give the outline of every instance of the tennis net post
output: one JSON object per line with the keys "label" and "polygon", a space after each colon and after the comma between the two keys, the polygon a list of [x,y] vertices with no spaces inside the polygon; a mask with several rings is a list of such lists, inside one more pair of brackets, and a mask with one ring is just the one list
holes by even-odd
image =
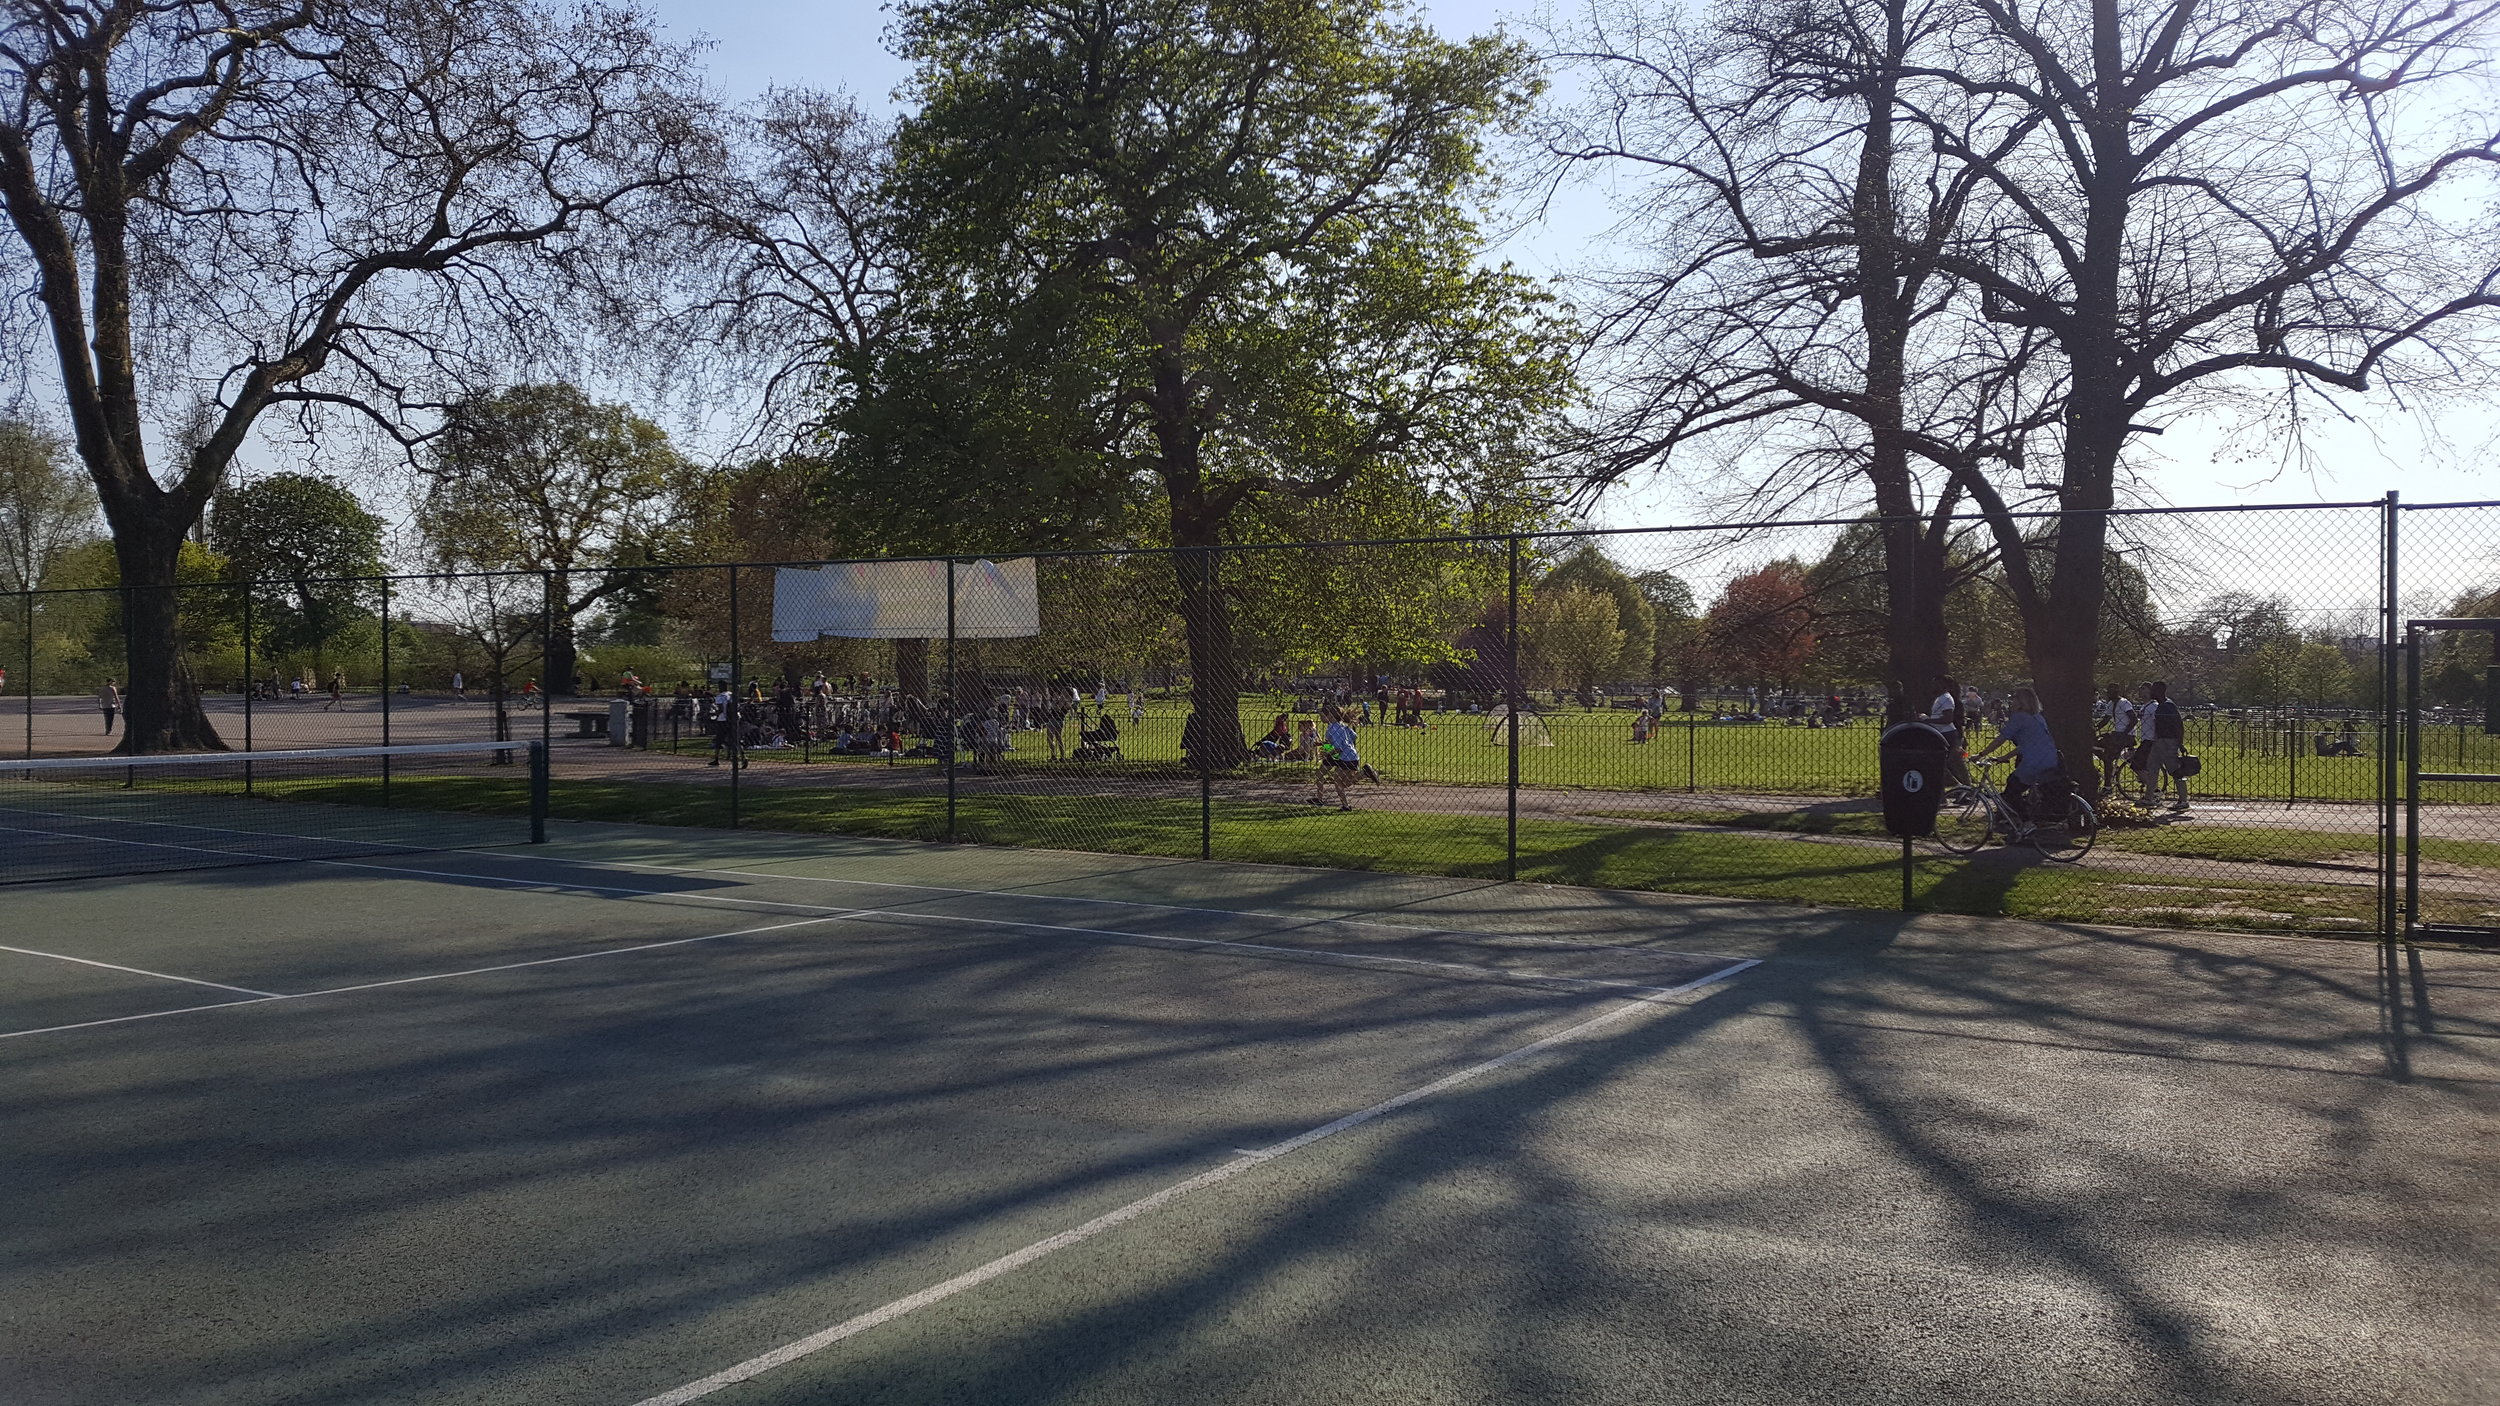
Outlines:
{"label": "tennis net post", "polygon": [[529,795],[529,814],[530,844],[540,844],[546,841],[546,823],[550,807],[550,764],[548,744],[542,740],[528,743],[530,776]]}

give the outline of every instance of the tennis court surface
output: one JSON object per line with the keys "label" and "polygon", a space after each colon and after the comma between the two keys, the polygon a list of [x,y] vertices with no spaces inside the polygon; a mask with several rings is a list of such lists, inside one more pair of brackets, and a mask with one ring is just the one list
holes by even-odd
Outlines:
{"label": "tennis court surface", "polygon": [[1612,892],[1114,857],[557,823],[547,844],[420,854],[364,852],[0,888],[0,1399],[10,1404],[223,1402],[832,1403],[2488,1402],[2500,1399],[2500,958],[2439,951],[1799,909]]}

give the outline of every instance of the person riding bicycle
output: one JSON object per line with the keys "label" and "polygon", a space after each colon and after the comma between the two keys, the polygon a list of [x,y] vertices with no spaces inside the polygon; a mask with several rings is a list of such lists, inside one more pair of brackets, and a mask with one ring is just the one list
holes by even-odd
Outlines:
{"label": "person riding bicycle", "polygon": [[[2011,747],[2015,753],[2014,773],[2004,791],[2005,803],[2016,815],[2032,815],[2025,805],[2030,791],[2053,778],[2060,770],[2060,755],[2041,712],[2037,693],[2027,686],[2012,690],[2009,712],[1995,740],[1971,759],[1981,761],[2003,748]],[[2053,819],[2053,816],[2031,816],[2035,819]]]}

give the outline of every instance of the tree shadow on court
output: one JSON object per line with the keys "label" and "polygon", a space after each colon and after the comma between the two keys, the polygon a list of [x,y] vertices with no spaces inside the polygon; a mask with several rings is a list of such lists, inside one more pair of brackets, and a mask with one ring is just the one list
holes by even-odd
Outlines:
{"label": "tree shadow on court", "polygon": [[[1529,1067],[1443,1094],[1306,1156],[1325,1170],[1261,1169],[1220,1194],[1245,1206],[1202,1210],[1184,1234],[1204,1258],[1110,1245],[1067,1251],[1066,1294],[1031,1288],[896,1323],[756,1394],[762,1401],[1787,1401],[1860,1398],[2291,1403],[2348,1399],[2423,1372],[2400,1332],[2366,1344],[2308,1325],[2461,1293],[2447,1322],[2402,1325],[2452,1335],[2482,1301],[2470,1141],[2406,1145],[2418,1113],[2465,1109],[2473,1090],[2450,1081],[2430,1109],[2411,1110],[2371,1018],[2384,993],[2366,966],[2317,964],[2320,949],[2038,928],[1956,944],[1904,926],[1861,920],[1856,942],[1916,957],[1870,965],[1831,932],[1773,948],[1771,966],[1676,1009],[1558,1048]],[[1766,1036],[1791,1063],[1766,1073]],[[2388,1198],[2353,1196],[2376,1175]]]}
{"label": "tree shadow on court", "polygon": [[[53,1234],[19,1269],[86,1274],[109,1262],[252,1266],[322,1258],[385,1227],[467,1216],[516,1196],[576,1204],[536,1231],[594,1248],[577,1262],[535,1265],[499,1290],[433,1275],[351,1315],[353,1347],[340,1353],[337,1326],[217,1340],[186,1364],[181,1379],[336,1398],[486,1379],[572,1342],[652,1332],[856,1269],[917,1256],[975,1229],[1032,1220],[1043,1235],[1073,1206],[1183,1176],[1227,1152],[1237,1129],[1221,1118],[1186,1135],[1150,1134],[1059,1149],[1068,1115],[1013,1110],[1082,1108],[1086,1091],[1157,1075],[1222,1099],[1241,1078],[1310,1083],[1296,1111],[1332,1096],[1328,1067],[1295,1068],[1305,1051],[1415,1026],[1429,1031],[1417,1063],[1500,1050],[1550,1015],[1551,992],[1415,973],[1339,987],[1320,1008],[1279,1007],[1272,993],[1228,1013],[1226,982],[1211,982],[1193,1006],[1092,1002],[1079,1021],[1051,1009],[1094,944],[997,938],[933,944],[922,934],[844,950],[839,986],[828,991],[823,948],[775,936],[746,940],[743,969],[666,977],[595,966],[563,969],[559,1004],[528,1003],[531,1020],[445,1028],[414,1009],[300,1005],[286,1036],[148,1064],[145,1078],[104,1098],[74,1085],[81,1053],[37,1054],[5,1102],[11,1125],[59,1151],[57,1182],[82,1184],[56,1221],[94,1232]],[[850,1174],[918,1179],[893,1214],[845,1205],[807,1170],[779,1164],[816,1129],[879,1126],[915,1155]],[[996,1129],[1002,1099],[1028,1127],[1026,1159],[993,1145],[967,1159],[944,1146],[949,1127]],[[717,1197],[787,1176],[796,1182],[725,1220],[753,1237],[724,1236]],[[278,1193],[236,1201],[206,1193],[222,1182]],[[1255,989],[1293,958],[1272,953],[1250,969]],[[1130,1107],[1103,1125],[1156,1126],[1154,1110]],[[1473,997],[1456,1013],[1433,995],[1462,987]],[[716,1188],[680,1168],[726,1167]],[[325,1307],[357,1296],[344,1282],[325,1288]],[[83,1142],[65,1131],[73,1122],[112,1132]],[[454,1233],[446,1258],[475,1257]],[[905,1068],[874,1060],[910,1050]]]}
{"label": "tree shadow on court", "polygon": [[[2474,1305],[2486,1235],[2457,1190],[2480,1172],[2454,1137],[2394,1141],[2466,1106],[2473,1042],[2500,1035],[2484,1004],[2426,1016],[2419,975],[2316,946],[1663,900],[1598,890],[1365,880],[1374,915],[1585,935],[1635,950],[1748,951],[1768,965],[1428,1099],[755,1382],[752,1399],[808,1401],[1800,1401],[1876,1383],[1938,1398],[2099,1399],[2306,1403],[2345,1387],[2292,1349],[2280,1371],[2252,1359],[2240,1304],[2291,1300],[2328,1322],[2397,1301]],[[1170,955],[1086,940],[917,935],[835,923],[815,935],[724,940],[721,962],[659,973],[583,964],[501,1016],[492,999],[460,1021],[396,1006],[309,1007],[282,1044],[200,1048],[103,1098],[40,1057],[0,1102],[10,1125],[95,1154],[91,1237],[56,1234],[15,1272],[91,1273],[105,1263],[301,1265],[414,1232],[444,1268],[388,1288],[343,1280],[313,1293],[350,1319],[309,1317],[198,1348],[186,1379],[269,1400],[518,1391],[532,1368],[582,1383],[585,1399],[631,1399],[868,1309],[1346,1111],[1519,1046],[1607,1002],[1525,985],[1315,968],[1287,953],[1195,963],[1174,983]],[[1349,880],[1274,870],[1257,890],[1266,909],[1345,909]],[[280,1168],[297,1199],[220,1200],[199,1176]],[[637,1386],[575,1375],[583,1345],[632,1341]]]}

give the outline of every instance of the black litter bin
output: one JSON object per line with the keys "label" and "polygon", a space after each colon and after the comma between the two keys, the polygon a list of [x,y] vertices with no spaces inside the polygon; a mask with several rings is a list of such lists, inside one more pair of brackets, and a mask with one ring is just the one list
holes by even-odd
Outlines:
{"label": "black litter bin", "polygon": [[1888,832],[1906,838],[1932,836],[1948,779],[1949,743],[1943,732],[1926,723],[1908,722],[1889,727],[1878,738],[1884,824]]}

